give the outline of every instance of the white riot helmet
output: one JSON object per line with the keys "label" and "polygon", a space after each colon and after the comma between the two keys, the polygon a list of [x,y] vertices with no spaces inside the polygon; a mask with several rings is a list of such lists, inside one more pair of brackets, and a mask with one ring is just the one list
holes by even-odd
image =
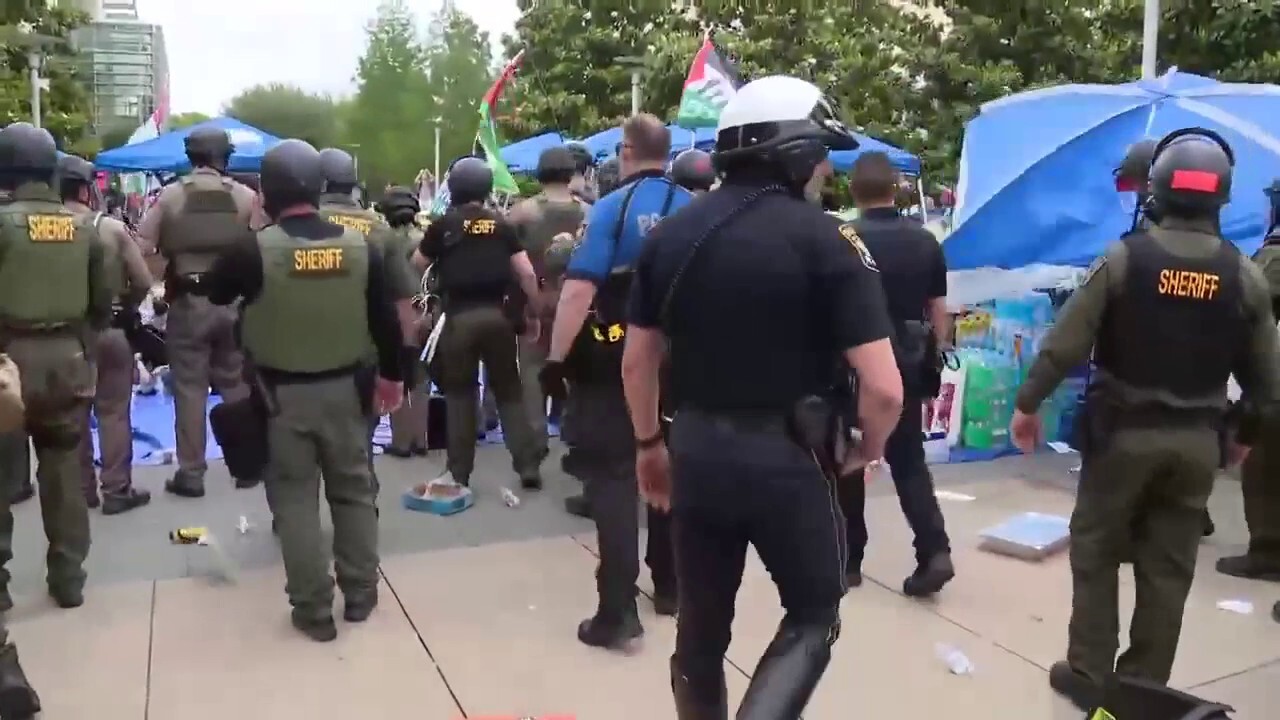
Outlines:
{"label": "white riot helmet", "polygon": [[717,169],[723,171],[744,161],[752,161],[773,166],[783,182],[795,189],[802,188],[831,150],[850,150],[858,147],[858,141],[841,120],[834,105],[817,86],[798,78],[787,76],[770,76],[747,83],[728,101],[719,118],[714,159]]}

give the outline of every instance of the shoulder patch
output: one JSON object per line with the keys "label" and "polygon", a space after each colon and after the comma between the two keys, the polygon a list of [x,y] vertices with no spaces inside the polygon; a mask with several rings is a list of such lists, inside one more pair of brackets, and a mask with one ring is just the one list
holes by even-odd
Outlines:
{"label": "shoulder patch", "polygon": [[861,239],[855,228],[853,223],[845,223],[839,226],[840,235],[848,242],[857,253],[862,264],[868,269],[879,273],[878,267],[872,255]]}
{"label": "shoulder patch", "polygon": [[1094,260],[1086,270],[1080,281],[1080,285],[1087,284],[1107,263],[1107,255],[1103,254]]}

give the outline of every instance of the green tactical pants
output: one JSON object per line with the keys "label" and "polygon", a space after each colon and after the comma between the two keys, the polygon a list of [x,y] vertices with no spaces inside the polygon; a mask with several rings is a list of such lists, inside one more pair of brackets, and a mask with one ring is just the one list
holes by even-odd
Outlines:
{"label": "green tactical pants", "polygon": [[[1220,454],[1216,432],[1207,428],[1165,428],[1161,429],[1120,429],[1112,432],[1105,447],[1084,454],[1075,509],[1070,520],[1070,561],[1073,583],[1073,607],[1068,633],[1067,661],[1073,668],[1099,682],[1112,672],[1167,684],[1180,637],[1184,606],[1193,581],[1206,503],[1212,489]],[[1116,659],[1119,642],[1118,569],[1129,547],[1133,550],[1136,597],[1128,649]]]}
{"label": "green tactical pants", "polygon": [[[43,524],[48,544],[46,558],[48,586],[53,590],[81,590],[86,577],[83,565],[90,549],[90,532],[87,503],[81,484],[79,447],[83,431],[82,416],[93,395],[93,368],[86,359],[81,341],[74,336],[19,336],[10,340],[4,349],[19,367],[26,412],[26,428],[35,450],[37,465],[36,473]],[[6,488],[6,492],[0,492],[0,594],[7,596],[10,575],[4,567],[12,557],[13,517],[11,510],[12,488]]]}
{"label": "green tactical pants", "polygon": [[474,465],[476,444],[478,365],[483,361],[488,373],[489,389],[495,400],[501,421],[505,443],[513,459],[513,468],[522,479],[536,477],[539,471],[540,455],[523,400],[517,361],[516,331],[497,305],[476,307],[448,314],[435,359],[439,364],[439,384],[446,398],[448,439],[447,466],[454,479],[460,482],[469,481]]}
{"label": "green tactical pants", "polygon": [[1280,418],[1271,418],[1263,423],[1261,435],[1243,464],[1242,471],[1242,488],[1245,516],[1250,536],[1248,554],[1261,561],[1271,564],[1280,565]]}
{"label": "green tactical pants", "polygon": [[30,470],[30,451],[29,440],[25,431],[0,435],[0,492],[8,494],[11,499],[25,485],[31,481]]}
{"label": "green tactical pants", "polygon": [[369,442],[368,418],[363,411],[352,376],[305,383],[276,385],[274,389],[279,411],[268,423],[270,458],[265,484],[269,503],[275,517],[286,573],[286,590],[292,607],[318,620],[331,617],[334,583],[322,541],[319,498],[322,480],[333,523],[333,559],[339,588],[349,600],[375,592],[378,578],[378,527],[374,487],[368,464]]}

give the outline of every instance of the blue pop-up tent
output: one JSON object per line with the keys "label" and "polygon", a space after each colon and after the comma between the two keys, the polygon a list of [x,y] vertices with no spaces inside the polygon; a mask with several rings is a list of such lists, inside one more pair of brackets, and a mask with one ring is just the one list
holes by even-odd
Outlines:
{"label": "blue pop-up tent", "polygon": [[265,151],[280,142],[279,138],[229,117],[218,117],[177,131],[166,133],[154,139],[105,151],[95,156],[96,169],[123,172],[181,172],[191,169],[185,154],[184,140],[193,132],[199,129],[211,128],[227,131],[234,148],[227,170],[231,172],[258,172]]}
{"label": "blue pop-up tent", "polygon": [[1067,85],[1027,92],[987,103],[967,126],[961,164],[955,229],[942,244],[951,270],[986,268],[1081,267],[1089,264],[1131,226],[1136,196],[1115,190],[1113,174],[1130,145],[1145,138],[1158,139],[1180,128],[1201,127],[1219,133],[1233,148],[1236,160],[1230,203],[1221,211],[1222,234],[1247,254],[1257,249],[1265,230],[1269,202],[1262,192],[1280,173],[1280,132],[1275,131],[1275,118],[1280,117],[1280,86],[1223,83],[1174,70],[1159,78],[1118,85]]}
{"label": "blue pop-up tent", "polygon": [[861,154],[868,152],[880,152],[886,155],[893,166],[900,171],[912,175],[919,176],[921,169],[920,159],[907,151],[872,137],[860,134],[855,134],[860,146],[853,150],[836,151],[829,154],[835,171],[842,172],[848,172]]}
{"label": "blue pop-up tent", "polygon": [[567,140],[558,132],[547,132],[503,146],[500,150],[500,156],[511,172],[532,172],[536,167],[542,152],[550,148],[563,145]]}

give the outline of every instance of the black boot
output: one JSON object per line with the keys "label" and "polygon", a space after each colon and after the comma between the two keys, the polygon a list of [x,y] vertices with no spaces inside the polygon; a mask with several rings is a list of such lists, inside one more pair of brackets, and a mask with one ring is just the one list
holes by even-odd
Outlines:
{"label": "black boot", "polygon": [[1051,688],[1070,701],[1078,708],[1086,712],[1092,711],[1099,704],[1101,691],[1096,682],[1083,673],[1073,668],[1065,661],[1059,661],[1052,665],[1049,672],[1049,681]]}
{"label": "black boot", "polygon": [[566,498],[564,502],[565,509],[569,514],[586,519],[591,519],[592,517],[590,504],[585,495],[581,493]]}
{"label": "black boot", "polygon": [[237,477],[234,480],[234,485],[236,489],[251,489],[261,484],[262,480],[261,476],[256,476],[247,478]]}
{"label": "black boot", "polygon": [[1208,510],[1206,509],[1203,514],[1203,527],[1202,531],[1203,537],[1209,537],[1215,534],[1216,530],[1216,527]]}
{"label": "black boot", "polygon": [[577,635],[580,642],[589,646],[620,651],[628,651],[633,642],[643,636],[644,630],[633,604],[632,608],[622,616],[622,620],[615,620],[599,612],[593,617],[579,623]]}
{"label": "black boot", "polygon": [[334,641],[337,637],[337,630],[336,625],[332,617],[319,618],[305,614],[294,608],[291,614],[291,621],[294,627],[313,641],[322,642]]}
{"label": "black boot", "polygon": [[202,498],[205,494],[203,479],[192,478],[179,472],[174,475],[174,477],[166,482],[165,487],[166,492],[185,498]]}
{"label": "black boot", "polygon": [[1215,567],[1218,572],[1227,575],[1247,579],[1280,582],[1280,561],[1274,560],[1254,554],[1247,553],[1243,555],[1224,557],[1218,560]]}
{"label": "black boot", "polygon": [[0,720],[29,720],[42,710],[39,697],[28,681],[20,664],[15,645],[9,643],[0,648]]}
{"label": "black boot", "polygon": [[954,577],[955,571],[949,553],[939,553],[934,555],[926,562],[917,567],[916,571],[904,580],[903,587],[903,593],[909,597],[926,597],[937,593]]}
{"label": "black boot", "polygon": [[688,680],[678,669],[674,655],[670,662],[671,682],[678,720],[728,720],[727,691],[722,673],[719,687],[715,697],[698,697]]}
{"label": "black boot", "polygon": [[18,505],[31,499],[35,496],[36,492],[35,488],[32,482],[29,480],[22,484],[17,492],[11,500],[11,505]]}
{"label": "black boot", "polygon": [[655,583],[655,590],[653,596],[653,602],[655,613],[661,616],[665,616],[672,617],[676,616],[678,609],[678,595],[674,585],[668,586]]}
{"label": "black boot", "polygon": [[831,645],[839,629],[815,624],[802,625],[790,623],[786,618],[758,664],[736,716],[737,720],[790,720],[799,718],[807,705],[831,658]]}
{"label": "black boot", "polygon": [[368,591],[355,592],[345,596],[343,617],[345,621],[353,623],[363,622],[369,618],[378,604],[378,597],[376,589]]}
{"label": "black boot", "polygon": [[151,497],[150,492],[129,487],[122,492],[104,493],[102,501],[102,511],[104,515],[111,515],[120,514],[149,504]]}

